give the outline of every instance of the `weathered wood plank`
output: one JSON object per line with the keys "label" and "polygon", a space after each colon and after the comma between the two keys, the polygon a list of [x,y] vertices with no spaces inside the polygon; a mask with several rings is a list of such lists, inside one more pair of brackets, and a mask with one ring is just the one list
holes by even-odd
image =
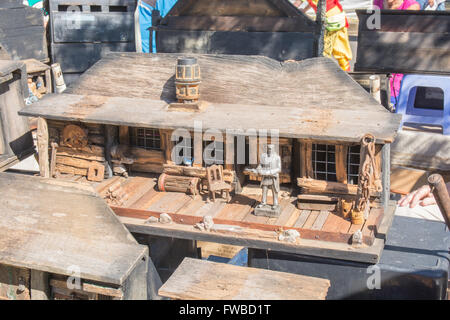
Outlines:
{"label": "weathered wood plank", "polygon": [[193,200],[186,205],[180,208],[176,213],[178,214],[182,214],[196,216],[201,216],[199,213],[200,210],[205,204],[204,200],[199,197],[197,197],[197,198]]}
{"label": "weathered wood plank", "polygon": [[294,225],[295,228],[303,228],[303,226],[307,220],[311,212],[311,210],[301,210],[300,213],[300,215]]}
{"label": "weathered wood plank", "polygon": [[329,211],[320,211],[320,212],[317,218],[311,228],[313,230],[321,230],[327,218],[330,213]]}
{"label": "weathered wood plank", "polygon": [[146,193],[134,203],[132,205],[128,206],[133,209],[143,209],[147,208],[153,203],[159,200],[164,194],[163,192],[159,192],[153,189],[151,189]]}
{"label": "weathered wood plank", "polygon": [[296,209],[295,207],[296,206],[291,203],[291,199],[283,199],[281,202],[282,211],[279,217],[275,219],[276,220],[272,223],[279,226],[285,226],[288,221]]}
{"label": "weathered wood plank", "polygon": [[[296,106],[303,105],[310,110],[312,105],[316,106],[369,111],[387,112],[383,107],[374,101],[372,97],[332,61],[327,58],[316,58],[298,62],[280,62],[265,57],[191,54],[197,58],[202,71],[202,78],[208,80],[202,82],[202,99],[212,103],[287,106]],[[112,53],[102,59],[86,72],[80,80],[68,89],[68,93],[83,95],[87,94],[109,96],[143,98],[149,100],[160,100],[171,101],[175,99],[175,84],[170,80],[173,76],[178,54],[163,54]],[[135,79],[133,86],[129,86],[129,78]],[[248,83],[258,83],[258,86],[248,86]],[[230,95],[229,92],[239,92],[239,95]],[[152,70],[152,77],[148,77],[148,70]],[[320,100],[314,92],[321,92]],[[339,87],[333,86],[332,83],[340,83]],[[261,77],[266,80],[260,83]],[[344,86],[346,90],[338,90]]]}
{"label": "weathered wood plank", "polygon": [[219,212],[216,216],[217,218],[224,219],[237,220],[241,220],[254,208],[251,208],[255,205],[256,201],[253,199],[243,195],[235,195],[229,203],[227,203],[223,210]]}
{"label": "weathered wood plank", "polygon": [[154,202],[146,209],[150,211],[165,212],[175,212],[178,210],[188,202],[192,200],[192,198],[184,193],[171,192],[167,192],[162,194],[164,195],[156,201],[158,202]]}
{"label": "weathered wood plank", "polygon": [[322,231],[337,232],[343,233],[347,233],[347,232],[351,226],[352,225],[350,221],[344,219],[335,214],[331,213],[330,213],[327,218],[322,228]]}
{"label": "weathered wood plank", "polygon": [[[58,95],[48,95],[43,99],[21,110],[18,114],[29,116],[39,116],[51,119],[121,125],[150,128],[166,128],[170,129],[183,128],[191,130],[195,129],[195,121],[206,123],[211,127],[220,130],[238,130],[243,130],[242,135],[248,127],[268,130],[279,130],[279,135],[288,138],[298,138],[324,140],[339,140],[343,142],[359,142],[362,136],[368,131],[374,134],[379,144],[392,141],[399,125],[401,116],[387,112],[367,111],[348,109],[332,109],[324,110],[319,108],[312,114],[309,106],[295,104],[280,113],[280,106],[229,104],[211,104],[202,112],[189,114],[190,121],[186,121],[186,114],[182,112],[171,112],[167,110],[165,101],[133,98],[110,97],[102,104],[95,108],[87,108],[82,105],[83,96],[64,94]],[[241,110],[248,110],[244,114]],[[264,116],[270,114],[270,117]]]}
{"label": "weathered wood plank", "polygon": [[312,210],[304,224],[302,228],[305,229],[311,229],[315,221],[319,215],[320,212],[316,210]]}
{"label": "weathered wood plank", "polygon": [[50,177],[49,156],[49,138],[48,127],[47,123],[45,119],[40,117],[38,118],[37,133],[37,144],[38,148],[39,160],[40,175],[43,177],[48,178]]}
{"label": "weathered wood plank", "polygon": [[133,178],[128,178],[129,182],[123,185],[122,187],[125,193],[129,195],[129,198],[124,202],[123,207],[127,207],[133,204],[137,201],[144,195],[155,187],[156,183],[154,179],[147,177],[131,177]]}
{"label": "weathered wood plank", "polygon": [[[89,280],[121,285],[134,268],[135,264],[148,255],[148,248],[137,244],[131,235],[123,226],[105,202],[92,191],[56,184],[50,179],[8,173],[0,175],[0,189],[3,197],[9,200],[0,202],[1,221],[0,254],[0,264],[4,264],[46,272],[72,276],[73,265],[79,267],[81,278]],[[65,183],[70,186],[78,183]]]}
{"label": "weathered wood plank", "polygon": [[235,266],[200,260],[185,258],[169,280],[160,288],[159,295],[176,299],[202,300],[206,299],[217,300],[287,300],[320,300],[325,299],[330,285],[329,280],[305,276],[253,268]]}

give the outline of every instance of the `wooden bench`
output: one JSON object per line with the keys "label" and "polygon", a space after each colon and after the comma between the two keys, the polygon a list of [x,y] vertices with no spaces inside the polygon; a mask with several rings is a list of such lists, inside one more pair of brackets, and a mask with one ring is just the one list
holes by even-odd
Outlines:
{"label": "wooden bench", "polygon": [[189,300],[324,300],[330,286],[330,280],[300,275],[247,267],[242,267],[190,258],[185,258],[170,278],[160,289],[158,295],[172,299]]}

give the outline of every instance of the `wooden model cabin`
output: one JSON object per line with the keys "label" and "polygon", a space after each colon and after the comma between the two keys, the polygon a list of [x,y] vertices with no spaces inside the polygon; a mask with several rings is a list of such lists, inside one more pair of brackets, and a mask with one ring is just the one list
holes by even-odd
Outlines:
{"label": "wooden model cabin", "polygon": [[[179,54],[157,54],[115,53],[107,56],[87,71],[67,93],[49,96],[21,111],[20,115],[39,117],[38,138],[41,176],[59,178],[69,177],[98,182],[97,189],[107,200],[119,216],[138,219],[159,218],[162,213],[168,214],[176,225],[195,238],[200,231],[192,227],[209,214],[216,224],[233,225],[249,232],[277,232],[288,229],[299,230],[301,240],[306,239],[348,243],[357,230],[362,230],[364,244],[371,245],[388,206],[389,194],[389,144],[393,141],[400,123],[400,116],[388,112],[329,58],[314,58],[296,62],[280,62],[260,56],[194,55],[201,70],[200,99],[202,108],[180,108],[175,95],[175,68]],[[282,172],[279,179],[282,184],[281,215],[277,218],[256,217],[252,213],[260,198],[258,177],[245,174],[245,168],[252,165],[246,152],[244,164],[229,163],[238,153],[238,137],[245,137],[247,153],[255,140],[260,145],[267,143],[261,133],[276,132],[279,136],[279,153],[282,159]],[[351,203],[356,198],[360,162],[361,138],[370,132],[375,138],[374,168],[383,188],[377,190],[374,179],[370,188],[370,213],[364,223],[355,225],[344,215],[338,203],[343,199]],[[207,161],[204,156],[204,148],[211,143],[216,144],[214,163],[223,165],[223,178],[233,189],[231,202],[220,198],[215,202],[208,202]],[[177,144],[171,138],[174,130],[184,129],[201,142],[191,145],[193,159],[187,159],[186,164],[174,164],[171,155]],[[225,136],[222,142],[211,134],[210,128],[224,132],[228,129],[241,130],[233,140]],[[156,223],[148,228],[157,234],[171,235],[177,232],[174,227]],[[232,238],[229,230],[217,230],[217,234],[223,233]],[[253,136],[251,128],[260,135]]]}

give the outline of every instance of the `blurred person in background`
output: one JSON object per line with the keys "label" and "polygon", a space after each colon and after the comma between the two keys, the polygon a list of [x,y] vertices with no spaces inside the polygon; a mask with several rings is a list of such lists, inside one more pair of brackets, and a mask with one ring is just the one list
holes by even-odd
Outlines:
{"label": "blurred person in background", "polygon": [[[334,57],[340,66],[345,71],[350,71],[350,66],[349,62],[352,58],[352,52],[349,41],[348,30],[349,25],[344,11],[338,0],[326,0],[326,32],[324,42],[324,55],[330,57]],[[298,0],[293,4],[305,14],[311,7],[317,14],[317,8],[318,0],[307,0],[307,5],[302,8],[303,0]]]}
{"label": "blurred person in background", "polygon": [[153,42],[150,46],[150,32],[149,28],[152,27],[152,14],[153,10],[159,10],[162,18],[168,13],[178,0],[138,0],[136,12],[135,16],[136,34],[136,46],[137,52],[142,52],[147,53],[152,52],[156,52],[156,44],[155,37],[153,37]]}
{"label": "blurred person in background", "polygon": [[445,0],[415,0],[420,4],[421,10],[428,10],[443,11],[447,10],[445,8]]}

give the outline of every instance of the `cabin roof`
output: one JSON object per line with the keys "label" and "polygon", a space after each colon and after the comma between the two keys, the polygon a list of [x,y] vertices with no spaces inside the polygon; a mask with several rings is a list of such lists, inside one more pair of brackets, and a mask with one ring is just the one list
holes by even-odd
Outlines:
{"label": "cabin roof", "polygon": [[[114,53],[101,60],[85,73],[65,94],[46,97],[37,103],[23,109],[19,114],[55,119],[110,124],[173,129],[178,128],[193,128],[195,120],[202,121],[204,127],[219,129],[280,129],[280,136],[296,138],[309,138],[326,140],[359,141],[364,134],[373,133],[379,141],[392,142],[399,127],[401,116],[389,112],[375,100],[331,59],[322,57],[295,62],[281,62],[265,57],[257,56],[196,55],[202,71],[201,100],[208,102],[208,106],[203,112],[191,113],[168,111],[167,104],[175,100],[174,71],[178,54],[158,54]],[[88,96],[103,96],[108,98],[98,100]]]}
{"label": "cabin roof", "polygon": [[6,173],[0,173],[0,188],[3,199],[0,204],[0,263],[8,265],[64,275],[71,275],[71,265],[79,268],[81,278],[106,283],[121,285],[140,260],[148,254],[148,249],[144,246],[139,245],[121,223],[104,201],[92,190],[81,188],[79,184],[67,182],[67,186],[62,182],[30,176]]}

